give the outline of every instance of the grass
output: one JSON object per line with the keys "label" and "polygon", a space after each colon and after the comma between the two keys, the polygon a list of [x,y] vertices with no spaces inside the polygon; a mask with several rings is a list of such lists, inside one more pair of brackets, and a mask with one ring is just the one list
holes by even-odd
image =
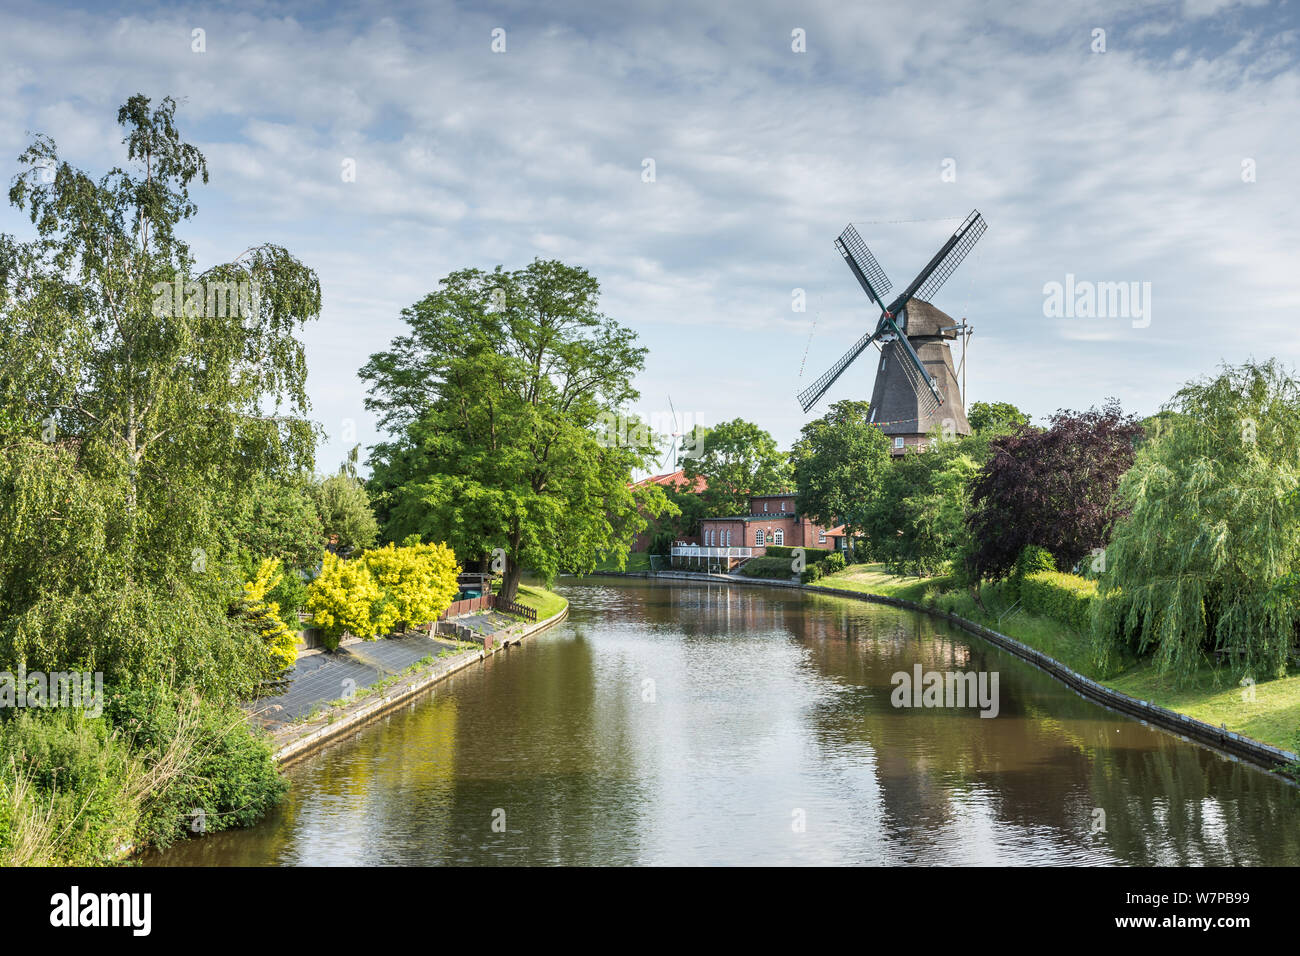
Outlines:
{"label": "grass", "polygon": [[950,612],[1005,634],[1050,656],[1069,667],[1120,692],[1286,750],[1297,750],[1300,723],[1300,675],[1261,681],[1252,688],[1240,686],[1227,668],[1205,667],[1189,679],[1180,682],[1158,674],[1150,659],[1129,660],[1104,673],[1093,658],[1090,636],[1052,620],[1025,612],[1004,596],[1000,587],[987,585],[982,589],[983,610],[965,589],[952,590],[946,577],[920,577],[890,574],[881,564],[853,565],[812,585],[900,598]]}
{"label": "grass", "polygon": [[537,618],[539,622],[559,614],[567,605],[567,600],[559,595],[539,585],[530,585],[520,584],[516,600],[520,604],[532,608],[537,611]]}

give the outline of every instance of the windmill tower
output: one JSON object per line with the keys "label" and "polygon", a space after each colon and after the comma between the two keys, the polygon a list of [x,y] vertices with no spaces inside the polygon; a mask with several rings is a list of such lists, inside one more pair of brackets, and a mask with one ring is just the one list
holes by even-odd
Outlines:
{"label": "windmill tower", "polygon": [[871,419],[891,440],[891,454],[903,454],[907,448],[924,448],[932,429],[937,427],[948,435],[968,435],[970,431],[949,343],[961,333],[969,335],[965,323],[957,323],[929,301],[975,245],[987,226],[979,212],[973,210],[908,287],[886,305],[885,298],[893,284],[851,224],[836,241],[836,246],[869,298],[882,310],[874,327],[828,370],[797,396],[804,411],[809,411],[868,346],[875,343],[881,352],[871,402]]}

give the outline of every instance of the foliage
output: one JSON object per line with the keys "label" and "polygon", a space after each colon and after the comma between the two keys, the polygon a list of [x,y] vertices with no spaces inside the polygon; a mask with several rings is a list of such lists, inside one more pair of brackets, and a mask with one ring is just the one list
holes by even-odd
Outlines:
{"label": "foliage", "polygon": [[188,832],[213,832],[250,825],[275,806],[288,786],[277,770],[269,738],[251,728],[243,711],[234,704],[207,700],[165,687],[142,689],[110,688],[106,694],[105,716],[143,764],[140,777],[130,788],[139,809],[135,843],[141,846],[164,846]]}
{"label": "foliage", "polygon": [[434,620],[449,607],[458,591],[457,578],[460,570],[453,552],[443,544],[421,544],[417,542],[397,548],[391,543],[382,548],[365,552],[362,558],[381,594],[371,613],[378,633],[389,633],[401,626],[422,624]]}
{"label": "foliage", "polygon": [[1097,600],[1097,582],[1074,575],[1054,571],[1040,570],[1026,573],[1018,584],[1018,595],[1024,609],[1084,633],[1091,632],[1093,608]]}
{"label": "foliage", "polygon": [[879,495],[885,470],[890,467],[889,441],[881,430],[869,423],[870,403],[862,401],[841,401],[832,405],[826,415],[805,425],[791,453],[795,476],[797,512],[827,528],[843,523],[849,531],[863,530],[859,522]]}
{"label": "foliage", "polygon": [[25,710],[0,723],[0,805],[0,820],[0,861],[10,865],[62,863],[66,865],[98,865],[108,862],[118,846],[130,844],[137,814],[125,792],[127,779],[133,769],[130,755],[104,721],[90,718],[78,709],[53,709],[41,711]]}
{"label": "foliage", "polygon": [[973,541],[967,564],[973,578],[998,578],[1009,574],[1026,544],[1037,544],[1047,549],[1067,568],[1075,565],[1095,548],[1103,547],[1114,523],[1124,511],[1114,500],[1115,489],[1134,458],[1134,441],[1142,432],[1139,424],[1113,401],[1100,410],[1094,409],[1081,413],[1062,411],[1051,417],[1051,427],[1043,432],[1025,429],[992,440],[992,456],[979,473],[971,490],[971,512],[968,522]]}
{"label": "foliage", "polygon": [[269,476],[258,476],[253,480],[249,489],[237,502],[226,522],[226,530],[230,539],[227,547],[238,552],[245,575],[251,575],[263,558],[278,558],[286,570],[314,570],[325,541],[321,518],[317,510],[313,486],[304,478],[283,479]]}
{"label": "foliage", "polygon": [[802,584],[814,583],[823,577],[823,571],[820,564],[811,564],[799,576]]}
{"label": "foliage", "polygon": [[748,500],[751,495],[774,494],[788,489],[793,476],[788,456],[777,449],[776,442],[769,433],[753,423],[738,418],[720,424],[706,433],[700,455],[685,460],[684,471],[690,482],[702,476],[709,487],[701,494],[712,516],[728,516],[748,513]]}
{"label": "foliage", "polygon": [[1029,424],[1030,416],[1008,402],[973,402],[967,412],[968,422],[974,432],[1013,430]]}
{"label": "foliage", "polygon": [[326,647],[332,650],[337,648],[339,640],[345,632],[361,638],[372,637],[379,626],[372,613],[383,593],[373,577],[367,563],[361,560],[345,560],[327,551],[323,557],[321,573],[308,585],[306,606],[313,615],[313,625],[320,630]]}
{"label": "foliage", "polygon": [[700,521],[708,515],[708,505],[700,494],[663,487],[667,504],[653,525],[654,531],[648,551],[658,554],[669,554],[672,542],[700,534]]}
{"label": "foliage", "polygon": [[743,576],[769,579],[790,580],[795,573],[790,559],[786,557],[761,556],[749,559],[739,569]]}
{"label": "foliage", "polygon": [[[399,540],[409,534],[447,542],[459,556],[475,560],[501,548],[505,553],[503,595],[514,599],[524,567],[548,581],[562,570],[588,574],[604,556],[626,554],[635,535],[668,506],[659,486],[628,487],[632,469],[647,467],[657,450],[651,440],[621,441],[618,411],[639,396],[630,381],[644,366],[645,349],[637,344],[635,334],[598,311],[599,283],[583,269],[540,259],[519,271],[465,269],[445,277],[438,289],[402,313],[409,330],[371,358],[359,374],[371,385],[367,403],[394,438],[373,450],[371,486],[386,538]],[[621,433],[639,435],[643,430],[629,427]]]}
{"label": "foliage", "polygon": [[170,98],[151,109],[148,98],[134,95],[118,113],[129,163],[96,179],[61,160],[53,141],[38,135],[26,151],[8,197],[31,218],[36,238],[26,242],[0,235],[0,407],[4,407],[7,452],[0,464],[0,500],[7,526],[0,552],[0,659],[50,671],[84,667],[121,682],[193,681],[208,693],[246,694],[273,668],[258,635],[226,611],[240,593],[242,572],[221,528],[261,474],[293,475],[310,467],[315,435],[306,420],[305,362],[296,331],[321,310],[317,276],[277,245],[255,245],[231,261],[200,272],[178,229],[196,212],[188,187],[208,177],[203,155],[179,137]]}
{"label": "foliage", "polygon": [[365,485],[354,476],[344,472],[321,479],[313,485],[312,492],[324,537],[332,542],[335,535],[340,553],[349,554],[373,546],[379,535],[379,529]]}
{"label": "foliage", "polygon": [[867,533],[873,556],[895,571],[930,575],[956,559],[968,549],[967,517],[971,486],[977,472],[975,461],[965,453],[968,440],[934,441],[925,452],[905,454],[890,464],[883,477],[879,494],[863,508],[862,525]]}
{"label": "foliage", "polygon": [[1014,600],[1021,597],[1020,586],[1027,575],[1042,571],[1053,572],[1057,570],[1055,560],[1049,551],[1039,546],[1031,544],[1025,546],[1016,560],[1011,574],[1008,579],[1009,593]]}
{"label": "foliage", "polygon": [[242,610],[248,617],[270,651],[271,660],[281,673],[294,665],[297,654],[297,642],[296,629],[289,629],[282,617],[279,603],[270,598],[270,594],[281,582],[285,575],[278,558],[267,558],[262,561],[253,580],[244,584],[244,599]]}
{"label": "foliage", "polygon": [[1143,446],[1119,489],[1118,500],[1130,514],[1115,527],[1099,584],[1108,599],[1096,633],[1100,653],[1106,657],[1127,650],[1152,653],[1160,672],[1188,676],[1197,669],[1210,651],[1225,651],[1246,674],[1283,673],[1300,624],[1300,514],[1300,385],[1273,362],[1224,367],[1217,376],[1185,384],[1166,406],[1179,416]]}
{"label": "foliage", "polygon": [[821,563],[822,570],[823,574],[828,575],[837,573],[845,569],[846,563],[843,555],[838,552],[833,552],[826,557]]}
{"label": "foliage", "polygon": [[[805,564],[810,565],[822,561],[833,553],[831,549],[805,548],[800,549],[804,552]],[[791,546],[767,545],[764,554],[769,557],[777,557],[793,559],[795,548]]]}

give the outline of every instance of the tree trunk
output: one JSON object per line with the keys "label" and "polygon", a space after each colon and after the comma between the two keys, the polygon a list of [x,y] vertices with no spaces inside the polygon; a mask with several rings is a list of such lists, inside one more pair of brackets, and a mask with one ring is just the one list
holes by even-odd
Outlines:
{"label": "tree trunk", "polygon": [[500,595],[503,599],[511,602],[516,601],[522,569],[518,563],[511,557],[507,557]]}

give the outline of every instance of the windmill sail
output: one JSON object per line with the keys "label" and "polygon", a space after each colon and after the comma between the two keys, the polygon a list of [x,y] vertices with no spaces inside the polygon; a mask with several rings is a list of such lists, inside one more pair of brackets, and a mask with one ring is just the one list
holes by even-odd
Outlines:
{"label": "windmill sail", "polygon": [[829,369],[811,385],[799,393],[798,399],[804,411],[809,410],[834,383],[843,372],[871,342],[877,333],[873,331],[865,335]]}
{"label": "windmill sail", "polygon": [[974,210],[957,233],[958,240],[945,258],[922,285],[916,294],[918,298],[928,302],[969,253],[986,229],[987,225],[978,212]]}
{"label": "windmill sail", "polygon": [[926,300],[943,284],[966,256],[985,230],[986,225],[979,212],[973,210],[944,245],[921,271],[904,292],[899,295],[887,309],[888,314],[898,314],[914,296]]}
{"label": "windmill sail", "polygon": [[852,225],[850,223],[837,240],[836,245],[841,254],[845,258],[858,281],[868,295],[880,308],[884,308],[883,298],[890,290],[892,285],[885,272]]}

